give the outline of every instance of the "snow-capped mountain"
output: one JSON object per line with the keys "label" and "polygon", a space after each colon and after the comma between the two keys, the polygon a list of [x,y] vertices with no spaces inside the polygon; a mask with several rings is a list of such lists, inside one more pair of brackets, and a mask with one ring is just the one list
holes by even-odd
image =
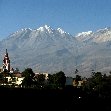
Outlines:
{"label": "snow-capped mountain", "polygon": [[96,71],[100,71],[106,73],[106,72],[109,73],[111,65],[111,50],[110,52],[111,48],[111,29],[110,27],[108,28],[100,29],[95,32],[90,31],[83,33],[82,33],[78,35],[77,33],[76,39],[82,43],[82,50],[80,50],[82,54],[86,54],[85,55],[84,57],[82,57],[83,62],[81,63],[82,69],[83,70],[85,71],[92,70],[92,69]]}
{"label": "snow-capped mountain", "polygon": [[0,49],[1,56],[0,60],[2,66],[2,60],[5,53],[5,50],[7,47],[11,61],[11,66],[15,68],[19,68],[22,72],[25,68],[30,67],[36,72],[43,72],[54,73],[63,70],[67,76],[74,76],[75,69],[78,68],[79,72],[82,76],[90,75],[92,70],[101,71],[110,71],[111,61],[111,32],[111,28],[106,28],[98,30],[95,32],[90,31],[77,34],[75,37],[61,29],[61,28],[54,29],[51,27],[46,25],[44,26],[36,29],[32,29],[28,28],[22,29],[10,35],[5,39],[0,42]]}
{"label": "snow-capped mountain", "polygon": [[106,42],[111,40],[111,28],[109,27],[105,27],[107,28],[97,30],[96,32],[89,31],[87,32],[78,33],[76,36],[76,38],[80,41],[88,42],[86,41],[90,42],[101,43]]}
{"label": "snow-capped mountain", "polygon": [[[29,67],[33,68],[34,71],[47,72],[51,73],[66,69],[66,67],[69,67],[68,69],[69,71],[72,66],[73,67],[75,66],[75,62],[71,62],[74,61],[75,59],[75,54],[74,49],[76,46],[77,41],[76,40],[73,36],[68,33],[67,33],[60,28],[54,29],[49,26],[45,25],[45,26],[33,30],[28,28],[22,29],[12,34],[7,38],[1,41],[3,42],[0,43],[2,58],[3,60],[3,56],[5,49],[6,48],[7,48],[11,59],[11,62],[12,66],[17,67],[20,69],[25,69],[23,68]],[[70,63],[73,65],[70,67]]]}

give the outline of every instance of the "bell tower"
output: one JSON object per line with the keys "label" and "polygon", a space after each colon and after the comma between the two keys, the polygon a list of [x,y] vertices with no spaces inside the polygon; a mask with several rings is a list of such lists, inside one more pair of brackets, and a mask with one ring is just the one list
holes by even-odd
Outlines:
{"label": "bell tower", "polygon": [[10,72],[10,60],[8,55],[7,48],[6,51],[3,61],[3,72],[5,69]]}

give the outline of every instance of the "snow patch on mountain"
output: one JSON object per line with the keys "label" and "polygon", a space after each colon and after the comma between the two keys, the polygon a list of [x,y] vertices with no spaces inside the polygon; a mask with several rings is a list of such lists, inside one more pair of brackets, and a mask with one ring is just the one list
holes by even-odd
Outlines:
{"label": "snow patch on mountain", "polygon": [[45,26],[38,28],[37,30],[42,32],[47,31],[45,32],[52,33],[53,31],[53,29],[49,26],[45,25]]}
{"label": "snow patch on mountain", "polygon": [[80,36],[84,36],[82,37],[87,36],[93,33],[92,31],[87,31],[89,32],[85,32],[79,33],[75,36],[77,37]]}
{"label": "snow patch on mountain", "polygon": [[95,32],[90,31],[86,32],[79,33],[75,36],[77,40],[81,41],[85,43],[101,43],[111,41],[111,28],[110,27],[106,27],[108,28],[100,29]]}
{"label": "snow patch on mountain", "polygon": [[67,33],[60,28],[57,28],[57,31],[61,33],[62,34]]}

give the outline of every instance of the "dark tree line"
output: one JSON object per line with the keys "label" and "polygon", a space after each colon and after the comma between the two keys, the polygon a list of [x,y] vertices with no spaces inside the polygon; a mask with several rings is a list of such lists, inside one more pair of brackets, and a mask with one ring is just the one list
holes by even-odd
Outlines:
{"label": "dark tree line", "polygon": [[22,83],[23,87],[32,87],[41,88],[45,87],[52,88],[63,88],[65,85],[66,80],[66,76],[65,76],[64,72],[61,71],[56,73],[57,74],[50,74],[49,73],[48,78],[46,81],[45,76],[44,74],[36,74],[38,75],[34,74],[34,73],[32,69],[30,68],[28,68],[26,69],[22,72],[22,76],[25,77]]}
{"label": "dark tree line", "polygon": [[93,94],[91,95],[95,94],[97,94],[95,95],[101,98],[111,98],[111,75],[102,74],[101,72],[93,72],[91,77],[87,79],[87,81],[83,86],[83,90],[89,94]]}

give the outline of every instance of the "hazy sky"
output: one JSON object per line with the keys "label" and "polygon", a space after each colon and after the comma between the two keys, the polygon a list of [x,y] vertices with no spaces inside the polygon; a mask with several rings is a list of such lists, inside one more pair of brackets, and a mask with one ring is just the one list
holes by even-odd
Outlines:
{"label": "hazy sky", "polygon": [[0,0],[0,39],[6,37],[12,33],[23,28],[29,28],[36,29],[40,27],[40,26],[44,26],[46,24],[50,26],[55,29],[59,27],[63,29],[65,31],[73,35],[78,33],[80,32],[92,30],[93,31],[97,30],[100,28],[110,27],[111,25],[111,0]]}

